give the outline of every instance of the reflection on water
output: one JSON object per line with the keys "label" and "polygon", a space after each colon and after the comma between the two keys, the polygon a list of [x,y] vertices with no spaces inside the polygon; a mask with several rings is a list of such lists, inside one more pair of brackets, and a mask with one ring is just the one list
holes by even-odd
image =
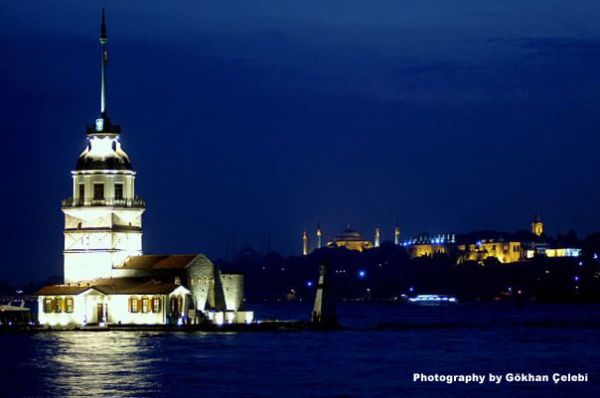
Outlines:
{"label": "reflection on water", "polygon": [[[426,308],[399,306],[344,305],[339,308],[340,320],[352,328],[334,332],[233,333],[213,334],[190,332],[161,333],[125,332],[64,332],[29,334],[0,335],[1,352],[0,361],[1,396],[67,397],[72,396],[119,397],[222,396],[295,396],[422,396],[447,395],[450,387],[453,396],[491,395],[496,396],[528,396],[540,394],[550,396],[592,396],[597,389],[596,378],[600,375],[599,322],[581,323],[591,319],[600,320],[600,306],[541,306],[522,309],[461,305],[445,308]],[[414,385],[411,380],[412,372],[444,373],[496,372],[589,372],[591,381],[588,385],[484,385],[480,386]],[[280,315],[284,318],[298,318],[311,311],[308,306],[258,306],[259,313],[269,316]],[[435,322],[441,325],[431,328],[375,328],[378,323],[407,321],[418,324]],[[526,326],[533,321],[537,326]]]}
{"label": "reflection on water", "polygon": [[124,333],[120,334],[100,332],[96,333],[70,333],[62,333],[38,335],[39,341],[34,342],[45,352],[40,352],[41,357],[48,358],[48,363],[43,367],[49,372],[44,372],[42,382],[55,388],[54,392],[60,395],[75,396],[91,395],[96,396],[111,396],[116,391],[126,392],[145,391],[149,393],[159,392],[158,371],[165,361],[161,357],[144,355],[145,352],[159,349],[158,345],[150,339],[142,339],[139,334]]}

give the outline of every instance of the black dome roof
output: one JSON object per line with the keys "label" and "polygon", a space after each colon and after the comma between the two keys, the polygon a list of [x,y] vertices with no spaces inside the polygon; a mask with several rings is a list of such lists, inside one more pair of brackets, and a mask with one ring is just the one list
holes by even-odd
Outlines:
{"label": "black dome roof", "polygon": [[132,170],[132,166],[130,160],[124,157],[108,157],[100,159],[101,158],[94,158],[83,155],[78,159],[75,170],[79,171],[82,170]]}

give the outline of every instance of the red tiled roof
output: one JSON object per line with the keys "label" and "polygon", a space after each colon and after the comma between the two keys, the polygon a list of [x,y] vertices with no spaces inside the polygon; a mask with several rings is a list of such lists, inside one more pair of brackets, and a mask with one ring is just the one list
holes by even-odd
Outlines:
{"label": "red tiled roof", "polygon": [[193,254],[191,255],[146,255],[131,257],[122,264],[120,267],[134,269],[183,269],[198,255]]}
{"label": "red tiled roof", "polygon": [[78,295],[90,289],[94,289],[100,292],[108,295],[115,294],[169,294],[180,286],[173,283],[164,282],[152,279],[124,278],[117,278],[113,279],[101,279],[88,282],[83,282],[79,284],[56,285],[46,286],[34,294],[39,296],[60,295]]}
{"label": "red tiled roof", "polygon": [[77,295],[82,293],[94,287],[88,283],[82,284],[55,285],[46,286],[37,291],[34,295],[41,296],[64,295]]}
{"label": "red tiled roof", "polygon": [[173,283],[159,281],[152,279],[148,280],[129,278],[124,278],[122,279],[112,279],[104,280],[94,283],[95,287],[106,294],[168,294],[180,286]]}

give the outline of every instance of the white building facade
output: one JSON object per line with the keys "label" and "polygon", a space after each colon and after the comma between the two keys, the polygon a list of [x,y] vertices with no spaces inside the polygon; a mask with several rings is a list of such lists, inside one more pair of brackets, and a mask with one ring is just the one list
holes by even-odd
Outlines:
{"label": "white building facade", "polygon": [[181,312],[190,305],[191,297],[189,290],[182,286],[161,285],[159,289],[149,292],[142,290],[138,294],[124,293],[107,293],[102,286],[75,286],[71,289],[56,289],[52,291],[47,288],[44,296],[38,296],[38,305],[40,310],[38,320],[40,324],[51,326],[75,326],[98,325],[103,326],[112,324],[131,325],[164,325],[182,323],[184,318]]}

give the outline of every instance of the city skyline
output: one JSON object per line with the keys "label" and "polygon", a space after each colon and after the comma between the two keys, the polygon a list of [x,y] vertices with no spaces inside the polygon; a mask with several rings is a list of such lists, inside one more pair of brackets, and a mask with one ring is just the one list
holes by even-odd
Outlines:
{"label": "city skyline", "polygon": [[[535,210],[540,210],[553,236],[574,228],[581,236],[598,230],[600,188],[596,185],[600,90],[598,29],[576,13],[566,16],[581,19],[576,32],[554,27],[551,38],[538,26],[536,32],[525,32],[526,19],[510,20],[512,10],[508,6],[495,21],[497,29],[477,32],[458,24],[491,21],[485,13],[469,15],[443,8],[449,20],[443,23],[433,14],[417,29],[401,11],[375,23],[382,13],[374,9],[356,30],[360,5],[348,5],[348,14],[337,19],[326,6],[318,16],[292,6],[246,8],[184,3],[196,18],[190,18],[180,9],[132,2],[125,5],[108,3],[108,13],[113,24],[108,96],[112,118],[123,127],[123,138],[140,177],[138,193],[148,201],[144,243],[147,253],[202,251],[212,257],[225,257],[234,240],[237,248],[269,241],[271,248],[286,254],[298,253],[298,230],[322,222],[330,234],[350,223],[370,237],[372,228],[382,226],[382,240],[390,240],[397,219],[404,237],[428,230],[462,232],[481,229],[515,230],[525,228]],[[20,282],[58,273],[62,265],[60,200],[70,196],[69,174],[84,143],[82,132],[98,115],[99,65],[93,38],[98,29],[97,4],[75,6],[69,2],[54,7],[36,1],[17,8],[2,7],[3,43],[12,62],[2,67],[1,80],[6,90],[2,100],[8,153],[3,157],[4,170],[19,170],[7,175],[7,186],[21,188],[10,195],[13,208],[2,225],[10,266],[23,265],[19,273],[3,270],[0,278]],[[445,28],[452,33],[441,41],[468,56],[458,58],[433,40]],[[418,7],[407,11],[409,15],[423,15]],[[561,60],[565,53],[577,62]],[[540,68],[550,62],[554,69]],[[283,23],[293,14],[292,24]],[[556,16],[544,15],[550,23]],[[553,73],[563,81],[551,80]]]}

